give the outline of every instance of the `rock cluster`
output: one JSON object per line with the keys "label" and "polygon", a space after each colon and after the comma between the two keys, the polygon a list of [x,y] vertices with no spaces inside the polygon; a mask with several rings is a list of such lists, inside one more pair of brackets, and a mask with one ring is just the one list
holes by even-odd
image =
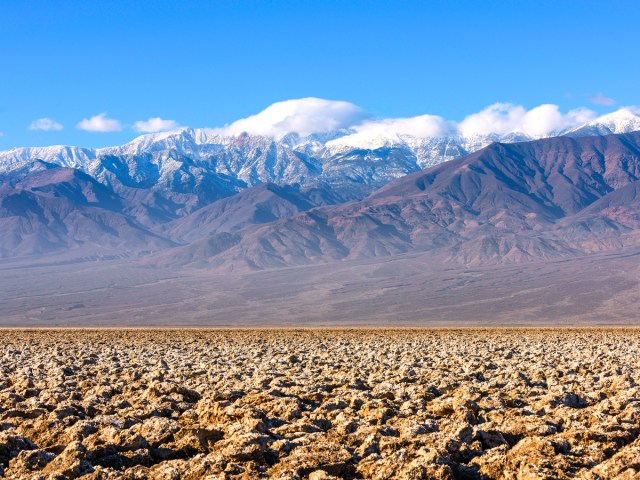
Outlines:
{"label": "rock cluster", "polygon": [[325,480],[339,478],[401,479],[640,479],[640,331],[632,329],[487,330],[378,330],[2,330],[0,336],[0,477],[34,479],[298,479]]}

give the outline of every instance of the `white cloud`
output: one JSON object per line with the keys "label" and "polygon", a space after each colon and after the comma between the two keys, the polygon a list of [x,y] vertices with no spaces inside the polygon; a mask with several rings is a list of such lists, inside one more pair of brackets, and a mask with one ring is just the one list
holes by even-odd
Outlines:
{"label": "white cloud", "polygon": [[588,100],[592,103],[597,105],[601,105],[608,106],[615,105],[617,102],[613,99],[604,95],[602,92],[596,94],[589,97]]}
{"label": "white cloud", "polygon": [[63,125],[50,118],[40,118],[35,120],[29,125],[28,129],[31,130],[54,131],[58,131],[63,130]]}
{"label": "white cloud", "polygon": [[527,111],[523,106],[506,103],[496,103],[479,112],[468,116],[458,124],[458,130],[461,135],[466,136],[496,134],[505,134],[513,132],[523,133],[535,137],[540,137],[553,134],[566,129],[574,127],[596,118],[596,112],[583,108],[572,110],[565,114],[561,113],[557,105],[549,104],[544,104]]}
{"label": "white cloud", "polygon": [[533,137],[539,137],[560,132],[569,128],[575,127],[596,118],[596,113],[587,109],[582,108],[570,111],[566,114],[561,113],[557,105],[545,104],[525,112],[521,125],[516,129]]}
{"label": "white cloud", "polygon": [[92,132],[117,132],[123,130],[120,121],[106,117],[106,112],[103,112],[88,119],[84,119],[76,125],[76,129]]}
{"label": "white cloud", "polygon": [[353,127],[356,132],[377,135],[387,134],[402,135],[409,135],[419,137],[437,137],[446,135],[451,133],[455,126],[453,122],[449,122],[439,116],[431,115],[420,115],[420,116],[404,118],[393,118],[387,119],[366,121],[359,125]]}
{"label": "white cloud", "polygon": [[558,105],[544,104],[527,111],[524,115],[521,122],[520,128],[523,132],[535,137],[542,136],[550,132],[560,131],[565,127],[566,123],[563,115],[560,111]]}
{"label": "white cloud", "polygon": [[180,126],[176,121],[163,119],[159,117],[151,117],[145,121],[136,121],[134,124],[134,128],[137,132],[144,133],[151,133],[167,131],[176,129],[180,127]]}
{"label": "white cloud", "polygon": [[350,130],[351,134],[340,139],[340,143],[351,142],[355,144],[367,141],[401,135],[425,138],[459,135],[467,137],[477,135],[520,133],[537,138],[552,135],[579,126],[596,118],[598,114],[586,108],[579,108],[563,113],[556,104],[544,104],[531,109],[511,103],[496,103],[466,117],[460,122],[451,121],[439,116],[426,114],[413,117],[376,119],[361,108],[349,102],[333,101],[310,97],[274,103],[258,114],[236,121],[216,131],[224,135],[237,135],[244,132],[255,135],[278,137],[294,132],[302,136],[329,132],[340,129]]}
{"label": "white cloud", "polygon": [[387,139],[394,141],[393,137],[407,135],[420,138],[440,137],[456,133],[455,123],[447,121],[441,117],[432,115],[421,115],[416,117],[367,120],[351,128],[354,133],[331,141],[326,145],[338,147],[354,147],[381,148],[387,144]]}
{"label": "white cloud", "polygon": [[513,128],[524,115],[525,111],[524,107],[506,103],[495,103],[479,112],[467,116],[458,126],[459,132],[464,136],[482,135],[491,133],[504,134],[513,131]]}
{"label": "white cloud", "polygon": [[568,111],[565,117],[565,120],[567,124],[567,128],[573,128],[582,125],[595,119],[597,116],[596,112],[586,108],[582,107]]}
{"label": "white cloud", "polygon": [[366,120],[359,124],[351,127],[353,134],[335,140],[330,144],[344,146],[373,145],[382,146],[386,143],[385,139],[405,135],[421,138],[430,138],[454,135],[469,137],[477,135],[520,133],[536,138],[552,135],[581,125],[596,118],[596,113],[586,108],[579,108],[562,113],[557,105],[545,104],[528,110],[522,106],[506,103],[496,103],[476,113],[469,115],[461,122],[449,121],[439,116],[427,115],[405,118]]}
{"label": "white cloud", "polygon": [[341,101],[333,101],[310,97],[300,99],[290,100],[274,103],[258,114],[236,121],[220,130],[222,134],[237,135],[244,132],[251,134],[278,137],[294,132],[302,136],[307,136],[314,133],[324,133],[356,125],[369,116],[366,112],[352,103]]}

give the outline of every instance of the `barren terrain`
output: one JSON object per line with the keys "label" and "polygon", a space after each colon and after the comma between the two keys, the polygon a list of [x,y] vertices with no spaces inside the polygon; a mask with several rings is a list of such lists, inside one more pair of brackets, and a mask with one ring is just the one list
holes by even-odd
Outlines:
{"label": "barren terrain", "polygon": [[0,330],[0,473],[8,478],[183,479],[210,478],[214,479],[443,478],[532,479],[544,478],[629,479],[640,477],[640,329],[343,329],[183,330]]}
{"label": "barren terrain", "polygon": [[572,259],[483,267],[451,268],[435,263],[429,254],[398,256],[375,262],[349,262],[221,275],[206,269],[173,270],[146,268],[121,260],[60,264],[26,265],[17,261],[0,263],[0,326],[24,327],[115,326],[226,326],[230,327],[297,326],[527,326],[640,325],[640,247],[614,253],[600,253]]}

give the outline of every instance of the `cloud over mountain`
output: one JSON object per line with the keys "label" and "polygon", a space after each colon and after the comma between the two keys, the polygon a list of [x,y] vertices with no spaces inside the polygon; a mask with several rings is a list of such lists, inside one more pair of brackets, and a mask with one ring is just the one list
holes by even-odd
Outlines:
{"label": "cloud over mountain", "polygon": [[596,112],[586,108],[579,108],[563,113],[558,105],[544,104],[530,109],[511,103],[495,103],[478,112],[469,115],[459,122],[446,119],[440,116],[427,114],[401,118],[377,118],[353,103],[309,97],[276,102],[259,113],[236,121],[216,130],[225,135],[237,135],[243,133],[278,138],[290,133],[296,133],[302,136],[326,133],[342,129],[350,130],[353,135],[343,140],[357,142],[363,139],[384,136],[410,136],[420,138],[433,138],[452,136],[503,135],[514,131],[536,138],[547,136],[579,126],[596,118]]}
{"label": "cloud over mountain", "polygon": [[461,135],[467,137],[476,135],[501,134],[512,132],[520,132],[533,137],[540,137],[580,125],[596,118],[596,112],[583,108],[571,110],[565,114],[561,113],[558,105],[544,104],[528,110],[521,106],[508,103],[495,103],[477,113],[471,114],[457,125],[458,131]]}
{"label": "cloud over mountain", "polygon": [[349,102],[328,100],[311,97],[298,99],[276,102],[259,113],[236,121],[221,129],[221,133],[235,135],[245,132],[254,135],[278,137],[291,133],[296,133],[302,136],[307,136],[311,134],[325,133],[354,126],[371,116],[361,108]]}
{"label": "cloud over mountain", "polygon": [[408,135],[425,138],[434,137],[438,137],[450,134],[455,131],[455,123],[446,120],[440,116],[424,114],[419,116],[403,118],[393,118],[367,121],[360,125],[354,126],[355,131],[363,134],[368,133],[390,133],[398,135]]}
{"label": "cloud over mountain", "polygon": [[[222,127],[208,129],[211,133],[224,136],[235,136],[245,133],[250,135],[279,139],[292,133],[305,137],[315,134],[333,134],[340,145],[357,147],[367,143],[384,145],[387,139],[412,137],[416,139],[436,139],[448,137],[472,138],[477,137],[498,137],[515,134],[519,137],[542,138],[567,132],[598,118],[598,114],[593,110],[582,107],[563,112],[557,104],[543,104],[529,109],[519,104],[498,102],[465,117],[461,121],[451,120],[439,115],[423,114],[411,117],[381,118],[350,102],[307,97],[298,99],[292,99],[274,103],[258,113],[235,121]],[[76,125],[77,129],[92,132],[120,132],[126,127],[136,132],[146,134],[172,131],[183,127],[177,121],[154,116],[125,125],[118,120],[107,117],[106,111],[82,120]],[[29,130],[62,130],[62,125],[49,118],[40,118],[31,123]],[[590,99],[595,103],[606,104],[610,99],[599,94]],[[621,109],[637,115],[640,110],[632,105]]]}

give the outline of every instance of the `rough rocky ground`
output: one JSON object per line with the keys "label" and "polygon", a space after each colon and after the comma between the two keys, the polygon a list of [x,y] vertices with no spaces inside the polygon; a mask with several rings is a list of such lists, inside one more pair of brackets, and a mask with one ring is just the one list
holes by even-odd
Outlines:
{"label": "rough rocky ground", "polygon": [[547,479],[566,478],[605,479],[640,479],[640,329],[515,330],[500,329],[389,330],[0,330],[0,473],[8,478],[165,479],[326,479],[337,478],[412,479],[427,478]]}

